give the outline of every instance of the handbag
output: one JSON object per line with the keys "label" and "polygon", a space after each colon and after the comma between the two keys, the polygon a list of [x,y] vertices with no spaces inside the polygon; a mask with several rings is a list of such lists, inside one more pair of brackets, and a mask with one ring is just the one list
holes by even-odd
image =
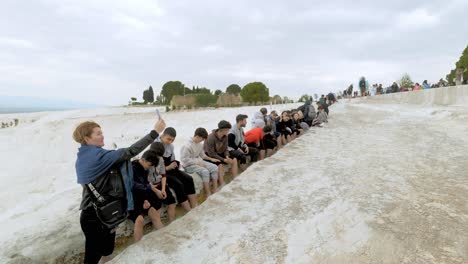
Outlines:
{"label": "handbag", "polygon": [[98,218],[103,225],[109,229],[113,229],[121,223],[125,221],[128,215],[126,208],[126,203],[125,199],[116,199],[111,201],[107,201],[96,189],[91,183],[87,184],[86,185],[93,194],[95,198],[92,203],[94,209]]}

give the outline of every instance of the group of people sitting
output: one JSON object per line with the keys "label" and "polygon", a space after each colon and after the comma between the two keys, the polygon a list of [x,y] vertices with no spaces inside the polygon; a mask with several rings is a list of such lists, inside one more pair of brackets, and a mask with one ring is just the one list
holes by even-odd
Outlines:
{"label": "group of people sitting", "polygon": [[[90,189],[86,187],[91,182],[96,189],[103,189],[104,181],[100,180],[100,175],[121,174],[123,163],[131,164],[128,174],[133,179],[131,190],[132,197],[126,197],[133,200],[133,207],[129,208],[128,218],[134,222],[134,240],[142,239],[146,215],[150,219],[155,229],[164,227],[160,217],[160,210],[163,204],[167,206],[168,222],[174,221],[176,204],[189,211],[198,205],[194,181],[191,175],[195,174],[202,179],[204,192],[208,196],[222,188],[224,184],[225,171],[229,170],[233,178],[238,175],[241,168],[245,169],[248,162],[256,162],[272,155],[280,148],[300,136],[312,126],[320,126],[328,121],[324,105],[318,101],[318,112],[309,100],[302,107],[288,111],[283,111],[279,116],[275,110],[269,113],[265,107],[253,115],[250,131],[243,131],[247,124],[248,116],[244,114],[237,114],[234,125],[223,119],[217,124],[217,128],[209,132],[203,127],[196,128],[193,135],[180,149],[180,159],[176,159],[173,143],[177,135],[176,130],[171,127],[167,127],[162,119],[157,122],[154,129],[145,137],[127,149],[109,150],[101,149],[104,145],[102,133],[99,124],[92,122],[84,122],[77,127],[74,133],[74,139],[81,144],[76,165],[78,182],[83,185],[83,198],[81,206],[81,225],[86,238],[85,262],[94,263],[102,257],[112,254],[116,234],[96,222],[96,214],[92,207]],[[137,159],[130,161],[132,157],[145,150],[149,144],[150,147]]]}

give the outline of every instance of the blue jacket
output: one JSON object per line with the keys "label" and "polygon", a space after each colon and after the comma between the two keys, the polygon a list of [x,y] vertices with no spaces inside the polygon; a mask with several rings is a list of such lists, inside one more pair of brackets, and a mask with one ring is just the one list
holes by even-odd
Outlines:
{"label": "blue jacket", "polygon": [[[122,177],[125,187],[127,202],[127,209],[132,211],[133,207],[132,185],[133,181],[133,172],[130,159],[142,151],[158,137],[158,133],[153,130],[147,135],[128,148],[124,148],[116,150],[106,150],[101,147],[88,145],[81,145],[77,154],[77,159],[75,165],[77,176],[77,182],[82,185],[99,181],[99,178],[110,173],[119,173]],[[88,188],[83,188],[82,202],[80,208],[81,209],[85,209],[91,205],[91,195],[88,190]],[[102,186],[95,186],[99,192]]]}

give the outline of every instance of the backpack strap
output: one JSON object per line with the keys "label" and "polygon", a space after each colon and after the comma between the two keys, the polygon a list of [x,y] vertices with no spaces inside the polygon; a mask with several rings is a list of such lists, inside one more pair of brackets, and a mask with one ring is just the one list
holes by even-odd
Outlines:
{"label": "backpack strap", "polygon": [[105,201],[104,197],[102,197],[93,185],[92,183],[90,183],[86,184],[86,185],[93,194],[97,200],[98,202],[102,203],[106,202]]}

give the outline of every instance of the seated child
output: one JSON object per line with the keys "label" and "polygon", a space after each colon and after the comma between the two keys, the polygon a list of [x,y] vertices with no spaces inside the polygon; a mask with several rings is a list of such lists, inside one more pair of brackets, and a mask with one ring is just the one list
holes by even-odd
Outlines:
{"label": "seated child", "polygon": [[218,123],[218,129],[213,130],[211,134],[207,138],[204,144],[204,148],[206,155],[214,159],[220,160],[214,163],[218,166],[218,171],[220,172],[220,176],[218,179],[220,186],[224,185],[224,178],[223,180],[224,172],[224,165],[229,164],[231,168],[231,173],[234,178],[238,175],[238,163],[237,159],[233,157],[231,159],[228,149],[228,134],[232,126],[228,121],[223,120]]}
{"label": "seated child", "polygon": [[171,127],[167,127],[164,131],[161,136],[156,139],[156,142],[160,142],[163,143],[165,150],[163,158],[165,164],[166,174],[166,178],[168,186],[173,190],[174,190],[177,201],[186,211],[190,211],[192,207],[193,208],[197,206],[197,198],[195,192],[195,188],[193,178],[188,174],[178,169],[180,162],[175,159],[174,147],[172,143],[175,139],[176,135],[176,130]]}
{"label": "seated child", "polygon": [[[160,217],[159,209],[162,207],[162,200],[158,197],[163,197],[163,196],[157,186],[152,184],[148,180],[148,172],[151,167],[159,165],[160,159],[156,152],[150,150],[145,152],[141,158],[132,162],[133,176],[133,187],[132,191],[134,200],[134,210],[130,211],[128,218],[134,222],[134,237],[135,241],[140,241],[143,235],[144,216],[148,215],[152,222],[154,228],[159,229],[163,227]],[[166,198],[165,203],[170,204],[171,200]]]}
{"label": "seated child", "polygon": [[194,135],[181,149],[181,164],[184,168],[186,172],[191,173],[196,173],[202,178],[204,190],[207,196],[211,195],[210,180],[213,182],[213,193],[218,191],[218,176],[219,178],[218,166],[207,161],[219,162],[219,160],[209,157],[205,154],[202,143],[208,136],[206,129],[202,128],[196,128]]}
{"label": "seated child", "polygon": [[164,161],[162,157],[165,151],[164,146],[161,142],[153,142],[150,149],[157,153],[159,157],[159,161],[157,166],[154,166],[149,169],[148,180],[151,184],[151,186],[155,186],[155,193],[157,194],[158,198],[162,200],[162,202],[168,206],[167,210],[169,222],[175,221],[175,212],[176,202],[175,198],[167,185],[167,181],[165,168]]}

